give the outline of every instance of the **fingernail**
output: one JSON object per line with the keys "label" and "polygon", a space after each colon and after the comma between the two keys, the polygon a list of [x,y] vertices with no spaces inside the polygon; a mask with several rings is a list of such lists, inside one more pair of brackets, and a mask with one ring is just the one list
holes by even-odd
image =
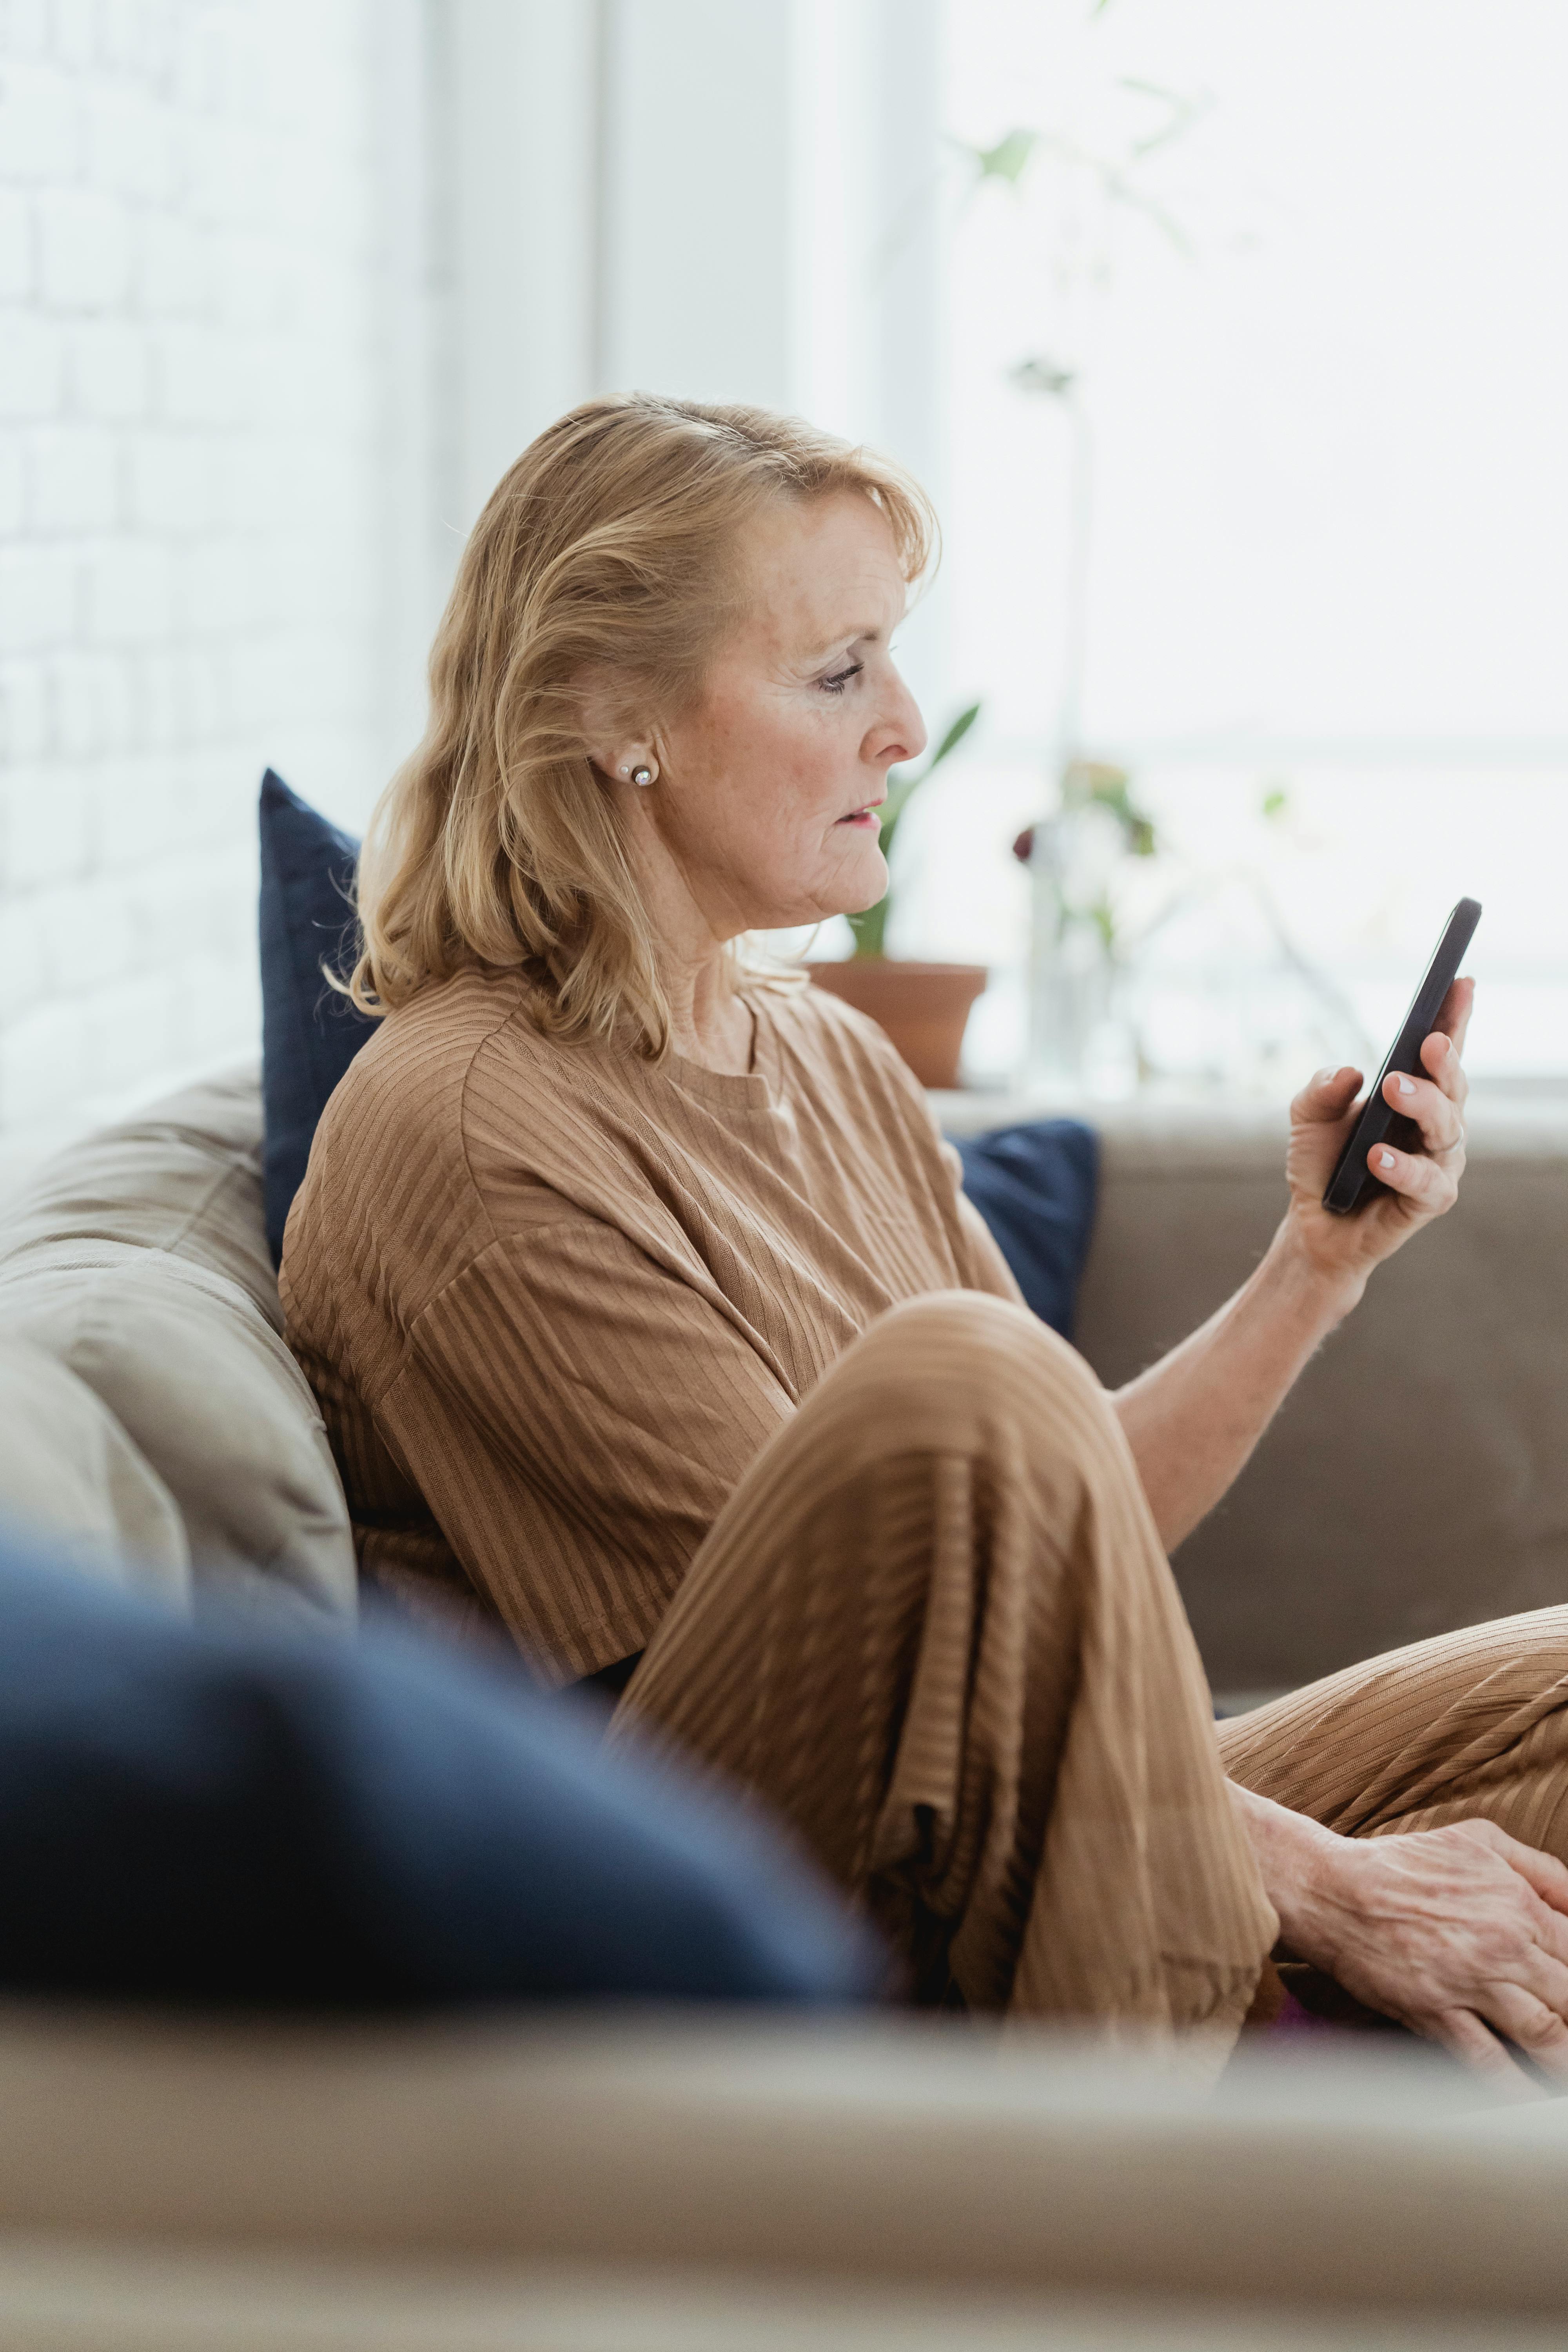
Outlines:
{"label": "fingernail", "polygon": [[1392,1169],[1395,1163],[1394,1154],[1385,1150],[1380,1155],[1380,1165],[1384,1169]]}
{"label": "fingernail", "polygon": [[1329,1084],[1335,1073],[1328,1067],[1321,1067],[1315,1073],[1311,1083],[1314,1087],[1321,1087]]}
{"label": "fingernail", "polygon": [[1398,1091],[1403,1095],[1408,1096],[1414,1094],[1415,1090],[1414,1084],[1410,1078],[1402,1075],[1398,1078]]}

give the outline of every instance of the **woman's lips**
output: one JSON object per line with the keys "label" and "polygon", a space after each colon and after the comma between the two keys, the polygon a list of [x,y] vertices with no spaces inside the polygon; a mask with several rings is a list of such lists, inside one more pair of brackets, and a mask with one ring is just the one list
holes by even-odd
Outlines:
{"label": "woman's lips", "polygon": [[880,819],[877,810],[868,807],[853,812],[837,821],[838,825],[868,830],[879,830]]}

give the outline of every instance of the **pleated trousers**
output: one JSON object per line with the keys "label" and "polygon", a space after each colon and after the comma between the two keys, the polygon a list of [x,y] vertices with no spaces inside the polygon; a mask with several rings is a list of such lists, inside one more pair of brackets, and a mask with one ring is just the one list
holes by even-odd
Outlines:
{"label": "pleated trousers", "polygon": [[909,1998],[1022,2018],[1082,2019],[1141,2040],[1191,2033],[1223,2051],[1246,2011],[1278,1926],[1227,1794],[1205,1675],[1125,1438],[1108,1397],[1080,1357],[1023,1308],[968,1291],[925,1297],[893,1308],[846,1351],[752,1466],[710,1531],[618,1707],[611,1736],[633,1724],[763,1799],[888,1936]]}
{"label": "pleated trousers", "polygon": [[907,1998],[1021,2019],[1083,2020],[1138,2040],[1188,2035],[1221,2053],[1240,2027],[1278,1925],[1226,1790],[1226,1776],[1352,1836],[1399,1833],[1479,1816],[1568,1863],[1568,1608],[1552,1608],[1472,1627],[1373,1659],[1217,1727],[1195,1646],[1114,1408],[1082,1360],[1026,1311],[978,1294],[953,1292],[894,1308],[847,1350],[752,1466],[712,1529],[622,1701],[611,1735],[630,1724],[763,1800],[888,1937]]}
{"label": "pleated trousers", "polygon": [[1374,1657],[1217,1727],[1219,1751],[1229,1777],[1347,1835],[1377,1836],[1436,1828],[1468,1819],[1489,1819],[1522,1843],[1549,1852],[1568,1865],[1568,1608],[1560,1605],[1475,1625]]}

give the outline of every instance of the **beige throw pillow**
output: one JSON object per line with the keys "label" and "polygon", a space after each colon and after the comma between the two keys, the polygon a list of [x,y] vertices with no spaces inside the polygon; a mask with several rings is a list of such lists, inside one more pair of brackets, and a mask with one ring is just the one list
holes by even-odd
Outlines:
{"label": "beige throw pillow", "polygon": [[186,1091],[63,1152],[0,1215],[0,1328],[54,1359],[98,1398],[178,1507],[196,1590],[265,1606],[290,1603],[352,1616],[357,1568],[346,1502],[310,1390],[283,1341],[276,1281],[266,1249],[260,1177],[261,1103],[254,1071]]}

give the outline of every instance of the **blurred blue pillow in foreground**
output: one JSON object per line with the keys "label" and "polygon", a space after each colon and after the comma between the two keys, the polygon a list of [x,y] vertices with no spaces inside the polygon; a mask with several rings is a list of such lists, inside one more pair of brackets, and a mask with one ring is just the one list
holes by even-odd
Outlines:
{"label": "blurred blue pillow in foreground", "polygon": [[49,1562],[20,1538],[0,1534],[0,1984],[17,1991],[345,2009],[575,1997],[846,2004],[876,1996],[882,1958],[829,1890],[763,1824],[633,1751],[605,1757],[584,1704],[536,1693],[517,1673],[373,1630],[362,1639],[192,1623]]}

